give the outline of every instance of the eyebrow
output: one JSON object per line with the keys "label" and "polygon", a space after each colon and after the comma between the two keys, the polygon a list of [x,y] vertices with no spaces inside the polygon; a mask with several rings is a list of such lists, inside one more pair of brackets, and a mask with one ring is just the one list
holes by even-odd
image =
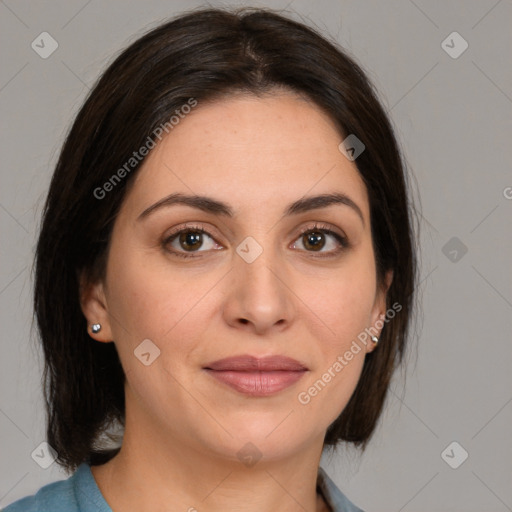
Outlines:
{"label": "eyebrow", "polygon": [[[187,195],[179,193],[175,193],[163,198],[147,208],[139,215],[137,220],[141,220],[147,217],[152,213],[162,208],[178,204],[186,205],[212,214],[225,216],[230,218],[234,217],[234,211],[228,204],[206,196],[192,195]],[[332,193],[313,196],[304,197],[288,205],[284,211],[283,217],[302,213],[334,205],[344,205],[350,207],[360,218],[364,226],[365,224],[364,217],[360,208],[350,197],[342,193]]]}

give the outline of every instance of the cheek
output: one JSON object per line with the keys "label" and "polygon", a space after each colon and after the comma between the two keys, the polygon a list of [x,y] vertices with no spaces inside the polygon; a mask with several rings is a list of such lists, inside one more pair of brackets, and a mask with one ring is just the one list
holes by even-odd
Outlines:
{"label": "cheek", "polygon": [[299,388],[295,399],[298,416],[305,425],[314,420],[316,430],[320,433],[326,430],[339,416],[345,408],[351,397],[356,387],[360,377],[365,358],[364,346],[354,344],[350,341],[339,340],[337,346],[333,345],[323,350],[321,359],[314,369],[309,377]]}
{"label": "cheek", "polygon": [[[359,253],[343,263],[338,271],[312,280],[310,276],[301,278],[301,286],[297,293],[304,302],[304,314],[311,320],[305,324],[312,326],[314,322],[323,332],[320,348],[323,353],[331,356],[340,352],[344,352],[354,339],[366,328],[370,326],[371,315],[375,299],[376,279],[373,260],[363,254]],[[310,332],[312,336],[319,338],[319,333]]]}
{"label": "cheek", "polygon": [[322,311],[326,312],[325,318],[330,327],[328,331],[324,330],[326,336],[315,336],[315,364],[309,377],[302,385],[296,398],[306,422],[308,416],[321,419],[319,426],[326,428],[338,417],[346,406],[358,383],[365,360],[366,350],[366,344],[360,341],[357,336],[362,332],[367,325],[369,295],[347,297],[343,294],[339,296],[333,295],[329,304],[330,310],[326,306]]}
{"label": "cheek", "polygon": [[[168,421],[178,422],[181,414],[201,415],[201,411],[182,389],[180,383],[189,382],[193,366],[191,362],[200,344],[205,323],[197,320],[205,313],[204,307],[208,300],[200,300],[215,283],[206,273],[203,279],[190,279],[186,272],[171,269],[170,265],[163,267],[154,257],[151,261],[146,255],[136,251],[120,251],[113,243],[111,253],[112,263],[108,275],[108,302],[114,339],[128,383],[127,392],[131,398],[127,399],[127,404],[134,403],[133,398],[146,412],[149,417],[157,411]],[[176,405],[172,408],[161,406],[170,400]]]}
{"label": "cheek", "polygon": [[[311,288],[309,278],[305,278],[298,294],[308,307],[303,310],[309,320],[304,323],[310,330],[310,338],[315,341],[316,364],[309,378],[301,388],[296,401],[314,416],[322,417],[327,424],[332,423],[344,409],[357,385],[364,363],[367,345],[362,340],[364,336],[358,337],[366,328],[370,327],[371,313],[375,298],[376,280],[371,251],[368,255],[361,252],[348,259],[333,277],[314,281],[317,286]],[[311,328],[315,323],[318,329],[315,333]]]}
{"label": "cheek", "polygon": [[[109,258],[111,262],[108,272],[108,303],[114,340],[125,370],[132,368],[134,363],[134,351],[145,340],[149,339],[160,351],[160,362],[165,361],[168,367],[182,371],[184,360],[194,354],[194,349],[201,337],[201,333],[206,327],[205,319],[207,315],[208,293],[219,280],[219,275],[205,272],[202,277],[192,276],[181,268],[171,266],[164,258],[150,258],[141,250],[122,250],[122,239],[117,243],[113,243]],[[138,362],[134,365],[138,370]]]}

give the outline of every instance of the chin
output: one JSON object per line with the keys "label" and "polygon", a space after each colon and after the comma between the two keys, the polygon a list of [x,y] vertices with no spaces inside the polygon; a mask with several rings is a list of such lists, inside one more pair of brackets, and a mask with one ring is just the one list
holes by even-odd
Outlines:
{"label": "chin", "polygon": [[242,423],[235,423],[223,426],[234,436],[232,438],[221,429],[223,433],[218,439],[219,443],[212,445],[212,436],[205,440],[213,451],[222,457],[226,457],[231,460],[238,460],[245,464],[245,459],[254,460],[261,458],[266,461],[279,460],[292,456],[300,451],[315,439],[315,433],[297,429],[297,424],[292,420],[293,412],[290,417],[283,421],[287,414],[281,414],[278,421],[252,421],[248,419]]}

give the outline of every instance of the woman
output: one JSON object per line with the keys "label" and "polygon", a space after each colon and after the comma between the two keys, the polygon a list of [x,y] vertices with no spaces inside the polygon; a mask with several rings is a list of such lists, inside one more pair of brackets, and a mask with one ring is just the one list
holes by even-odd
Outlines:
{"label": "woman", "polygon": [[404,357],[416,283],[416,256],[405,172],[391,125],[363,71],[344,52],[306,26],[265,10],[224,11],[205,10],[183,15],[152,30],[123,51],[101,77],[78,114],[62,150],[49,190],[36,254],[35,309],[45,357],[48,444],[58,463],[75,474],[7,507],[6,511],[138,511],[142,510],[359,511],[319,466],[322,451],[343,441],[365,449],[380,416],[392,374]]}

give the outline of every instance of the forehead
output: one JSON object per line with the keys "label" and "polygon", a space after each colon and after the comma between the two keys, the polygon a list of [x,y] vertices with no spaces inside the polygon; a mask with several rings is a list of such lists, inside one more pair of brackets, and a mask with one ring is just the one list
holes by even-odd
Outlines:
{"label": "forehead", "polygon": [[366,188],[354,163],[344,157],[337,147],[344,138],[330,118],[319,107],[291,93],[280,93],[261,97],[245,94],[238,94],[228,98],[198,105],[176,125],[148,155],[137,175],[128,200],[145,206],[166,194],[180,192],[214,196],[227,201],[236,207],[256,208],[285,205],[305,195],[335,192],[347,193],[358,204],[366,218],[368,213]]}

